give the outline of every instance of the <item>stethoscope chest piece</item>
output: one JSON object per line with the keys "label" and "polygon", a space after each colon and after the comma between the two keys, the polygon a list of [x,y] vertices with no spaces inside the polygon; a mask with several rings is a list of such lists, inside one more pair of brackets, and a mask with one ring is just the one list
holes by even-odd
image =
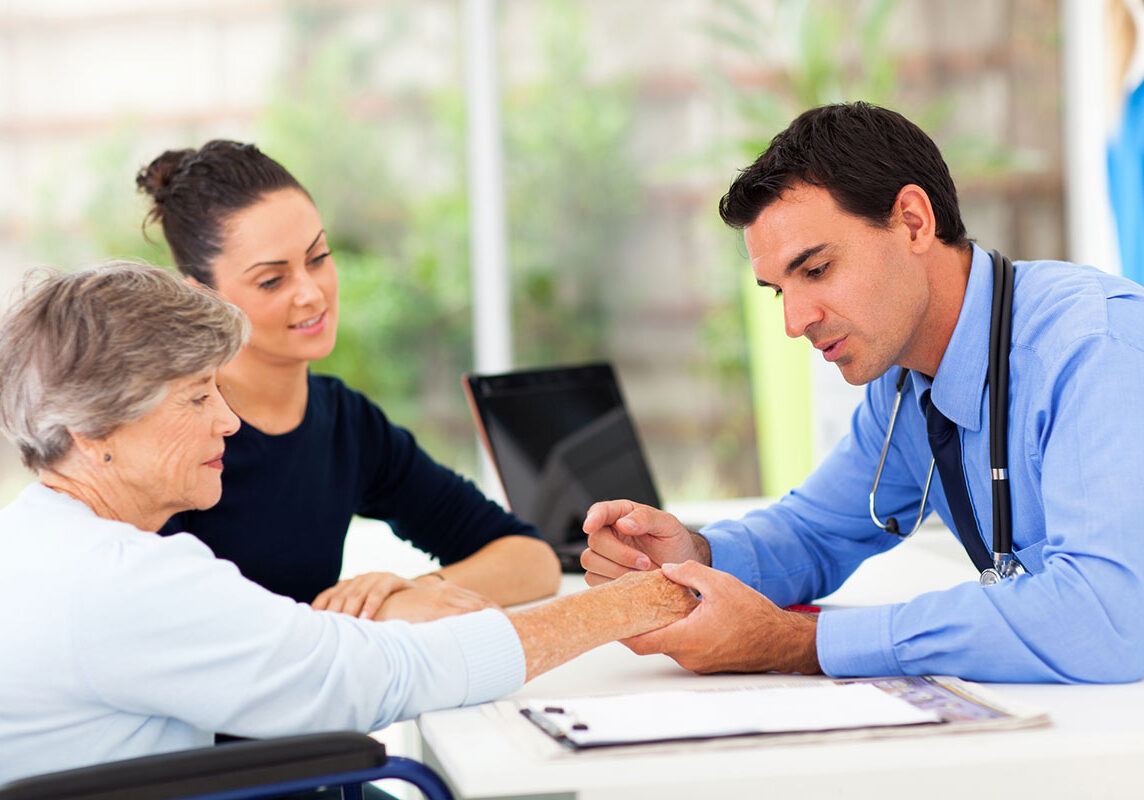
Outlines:
{"label": "stethoscope chest piece", "polygon": [[1001,582],[1002,578],[999,572],[994,568],[988,568],[981,573],[979,577],[979,584],[982,586],[990,586]]}

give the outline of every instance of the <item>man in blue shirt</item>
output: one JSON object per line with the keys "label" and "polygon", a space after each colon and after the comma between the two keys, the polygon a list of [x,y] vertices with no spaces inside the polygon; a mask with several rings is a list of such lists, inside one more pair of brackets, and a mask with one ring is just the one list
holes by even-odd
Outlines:
{"label": "man in blue shirt", "polygon": [[[820,671],[836,676],[939,673],[992,681],[1124,682],[1144,677],[1144,288],[1088,267],[1050,261],[1016,262],[1013,300],[1008,441],[1014,552],[1025,571],[992,586],[967,583],[896,605],[828,611],[817,618],[780,609],[831,593],[865,559],[902,541],[871,520],[868,496],[891,417],[901,367],[909,370],[877,494],[878,515],[902,520],[905,533],[919,511],[932,456],[925,411],[928,402],[956,425],[970,521],[987,551],[993,543],[987,372],[993,279],[990,256],[967,239],[949,172],[933,140],[898,113],[861,103],[811,109],[797,118],[733,184],[719,206],[725,222],[742,230],[757,283],[781,296],[788,336],[805,336],[852,384],[867,384],[848,435],[803,484],[773,506],[691,533],[667,513],[619,499],[591,507],[584,523],[590,549],[581,558],[591,584],[662,564],[666,575],[700,592],[703,602],[687,619],[629,642],[637,652],[665,652],[693,671]],[[935,472],[926,507],[957,531],[942,479]]]}

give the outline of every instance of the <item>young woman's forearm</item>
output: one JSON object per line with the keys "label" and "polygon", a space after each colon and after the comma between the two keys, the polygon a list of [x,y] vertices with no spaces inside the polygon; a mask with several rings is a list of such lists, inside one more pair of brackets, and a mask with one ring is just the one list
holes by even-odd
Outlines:
{"label": "young woman's forearm", "polygon": [[[555,594],[559,587],[561,575],[558,559],[550,547],[541,540],[524,536],[505,536],[489,543],[467,558],[438,570],[439,574],[452,583],[479,593],[503,606],[526,602]],[[418,580],[436,580],[427,576]]]}

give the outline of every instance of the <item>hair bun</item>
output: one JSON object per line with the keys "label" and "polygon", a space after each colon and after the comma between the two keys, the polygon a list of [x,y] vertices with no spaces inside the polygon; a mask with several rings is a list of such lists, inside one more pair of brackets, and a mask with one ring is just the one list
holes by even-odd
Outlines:
{"label": "hair bun", "polygon": [[156,158],[147,166],[140,170],[136,177],[136,183],[139,190],[147,193],[153,198],[157,206],[164,202],[169,192],[170,185],[176,173],[192,158],[196,155],[197,151],[193,149],[167,150]]}
{"label": "hair bun", "polygon": [[227,140],[211,140],[198,149],[167,150],[136,174],[136,186],[151,197],[152,203],[142,223],[144,235],[149,224],[159,222],[175,263],[180,271],[207,286],[214,286],[213,266],[226,242],[224,226],[230,216],[261,201],[266,194],[281,189],[305,190],[286,169],[251,145]]}

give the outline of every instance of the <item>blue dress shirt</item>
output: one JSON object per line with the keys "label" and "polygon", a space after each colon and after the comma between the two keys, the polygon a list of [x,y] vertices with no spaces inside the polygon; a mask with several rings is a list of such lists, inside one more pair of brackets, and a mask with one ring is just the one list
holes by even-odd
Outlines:
{"label": "blue dress shirt", "polygon": [[[829,675],[949,674],[985,681],[1125,682],[1144,675],[1144,288],[1125,279],[1065,262],[1016,262],[1010,371],[1009,445],[1014,551],[1029,573],[987,588],[973,582],[919,596],[908,603],[825,612],[818,619],[817,644],[821,667]],[[847,435],[804,484],[771,507],[704,528],[715,568],[731,573],[781,605],[808,601],[834,591],[863,560],[902,541],[875,526],[868,515],[868,497],[895,395],[896,368],[869,384]],[[971,272],[957,325],[932,384],[932,402],[959,426],[966,479],[979,530],[992,549],[987,372],[993,271],[989,255],[974,245]],[[911,520],[917,512],[931,456],[919,397],[931,384],[923,375],[910,373],[877,497],[879,515]],[[951,530],[954,524],[937,474],[927,504]]]}

